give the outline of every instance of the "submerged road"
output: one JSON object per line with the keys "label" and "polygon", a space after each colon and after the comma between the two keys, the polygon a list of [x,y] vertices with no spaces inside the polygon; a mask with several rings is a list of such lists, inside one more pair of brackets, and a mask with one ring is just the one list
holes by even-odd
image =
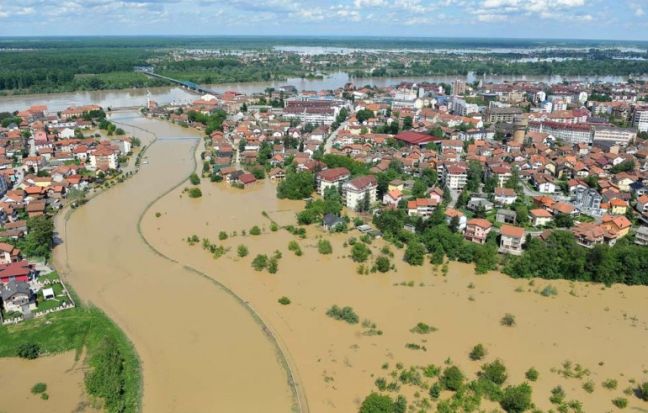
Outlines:
{"label": "submerged road", "polygon": [[[152,131],[159,139],[150,145],[146,154],[148,161],[136,175],[93,199],[86,205],[78,209],[66,220],[62,214],[57,215],[57,230],[64,243],[55,249],[55,264],[82,299],[102,309],[122,328],[133,343],[143,365],[143,412],[288,412],[301,410],[295,398],[293,384],[288,371],[282,363],[282,353],[268,336],[261,321],[255,318],[235,297],[189,268],[171,261],[153,250],[139,233],[140,218],[154,202],[170,190],[182,184],[195,168],[194,150],[200,139],[200,134],[161,121],[145,119],[134,112],[115,114],[113,119],[128,132],[140,137],[144,144],[151,143],[153,135],[142,133],[142,129]],[[176,234],[183,239],[190,234]]]}

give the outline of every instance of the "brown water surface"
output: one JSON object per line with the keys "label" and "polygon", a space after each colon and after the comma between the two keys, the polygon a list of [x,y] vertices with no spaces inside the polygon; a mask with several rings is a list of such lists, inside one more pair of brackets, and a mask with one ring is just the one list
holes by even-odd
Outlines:
{"label": "brown water surface", "polygon": [[158,121],[144,119],[133,113],[113,114],[114,120],[127,123],[124,128],[142,138],[146,144],[152,136],[132,126],[153,131],[160,138],[147,149],[145,162],[140,172],[125,182],[105,192],[74,212],[66,225],[60,214],[56,225],[65,243],[55,250],[55,262],[67,280],[82,298],[104,310],[125,332],[132,341],[141,359],[143,372],[143,412],[289,412],[294,404],[286,370],[279,360],[277,351],[260,325],[236,299],[210,280],[155,253],[145,242],[138,232],[138,220],[150,203],[188,176],[194,168],[194,148],[200,137],[197,133]]}
{"label": "brown water surface", "polygon": [[[586,412],[613,411],[612,398],[627,397],[631,407],[647,409],[648,405],[635,397],[624,395],[623,390],[634,385],[629,380],[648,380],[648,288],[620,286],[606,288],[600,285],[540,280],[515,280],[498,273],[476,276],[471,265],[451,263],[446,277],[430,265],[411,267],[401,261],[402,251],[394,250],[397,273],[359,275],[343,244],[346,239],[359,234],[327,235],[315,226],[308,227],[308,238],[301,241],[284,230],[272,232],[263,212],[282,225],[295,222],[295,212],[303,208],[303,202],[276,200],[274,183],[266,181],[244,191],[202,180],[202,199],[188,199],[178,188],[155,203],[142,222],[143,234],[160,251],[200,270],[226,285],[252,304],[285,343],[304,385],[312,412],[356,412],[362,399],[375,388],[374,379],[387,376],[397,364],[424,366],[431,363],[442,366],[448,357],[473,378],[484,362],[500,358],[509,369],[509,384],[523,383],[525,370],[534,367],[540,372],[540,379],[533,385],[533,401],[544,411],[554,407],[549,403],[550,390],[559,384],[567,391],[567,400],[580,400]],[[370,319],[384,334],[369,336],[360,324],[351,325],[328,318],[324,313],[332,304],[352,306],[362,319]],[[277,274],[254,271],[250,264],[256,254],[271,254],[278,248],[282,253]],[[184,239],[193,234],[230,249],[226,255],[215,259],[199,245],[190,246]],[[566,378],[557,371],[566,360],[590,370],[588,375],[581,378]],[[489,350],[485,361],[471,361],[467,354],[476,343],[482,343]],[[316,240],[321,236],[331,239],[334,252],[329,256],[319,255]],[[425,335],[409,332],[420,321],[437,327],[437,332]],[[515,314],[517,326],[504,328],[499,321],[505,313]],[[297,258],[287,247],[290,240],[298,240],[304,255]],[[547,284],[557,287],[558,295],[548,298],[539,293]],[[617,390],[604,389],[600,382],[611,377],[619,381]],[[265,230],[261,236],[241,236],[255,224]],[[237,258],[236,249],[242,243],[251,251],[246,258]],[[590,379],[595,385],[595,392],[587,393],[581,386]],[[238,234],[223,241],[218,240],[219,231]],[[410,402],[416,400],[413,389],[402,387]],[[426,351],[407,349],[407,342],[425,346]],[[276,301],[284,295],[293,302],[284,307]],[[372,247],[375,257],[384,243],[376,240]],[[482,407],[498,408],[497,404],[489,403]]]}
{"label": "brown water surface", "polygon": [[[85,367],[82,361],[76,359],[74,350],[64,353],[43,357],[33,360],[28,360],[17,358],[0,358],[0,387],[1,391],[0,404],[0,412],[7,413],[13,413],[28,412],[32,413],[69,412],[99,412],[91,406],[84,389],[84,381]],[[31,394],[31,388],[37,383],[45,383],[47,387],[46,392],[49,397],[46,401],[41,398],[40,394]]]}

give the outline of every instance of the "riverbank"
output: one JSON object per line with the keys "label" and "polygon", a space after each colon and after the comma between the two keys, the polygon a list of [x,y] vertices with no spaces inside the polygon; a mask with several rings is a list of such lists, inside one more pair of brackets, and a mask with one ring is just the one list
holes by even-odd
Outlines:
{"label": "riverbank", "polygon": [[[516,280],[495,272],[482,276],[475,276],[472,266],[449,262],[446,276],[429,264],[413,268],[401,261],[402,252],[391,247],[397,269],[386,274],[359,275],[349,255],[348,239],[355,233],[330,235],[315,226],[307,227],[307,238],[301,239],[283,230],[272,232],[264,212],[281,226],[295,224],[295,213],[303,208],[303,201],[276,200],[275,187],[269,180],[241,190],[203,180],[201,184],[202,198],[189,200],[178,188],[156,202],[142,220],[142,232],[155,248],[182,264],[189,265],[223,284],[250,303],[283,340],[301,375],[312,412],[356,411],[364,396],[377,389],[374,383],[380,377],[388,379],[397,364],[412,366],[443,365],[448,359],[473,378],[484,362],[501,359],[508,368],[510,385],[526,381],[525,373],[532,366],[540,372],[538,380],[533,383],[533,401],[539,409],[555,408],[549,400],[550,390],[559,385],[567,392],[569,400],[580,400],[584,411],[611,410],[613,398],[627,397],[631,407],[642,408],[644,403],[632,396],[624,395],[624,390],[645,379],[648,366],[641,357],[648,349],[648,320],[643,315],[648,299],[648,288],[616,285],[610,288],[595,284],[540,280]],[[349,306],[366,322],[350,325],[328,318],[325,313],[332,305]],[[255,271],[250,263],[257,254],[273,255],[277,249],[281,254],[276,275]],[[198,245],[191,246],[186,240],[191,234],[224,247],[226,253],[217,259]],[[415,404],[429,398],[424,390],[403,385],[399,391]],[[467,354],[478,342],[486,347],[489,355],[482,361],[471,361]],[[577,378],[564,373],[565,361],[573,367],[578,364],[589,372]],[[318,254],[319,237],[328,239],[334,248],[331,255]],[[411,331],[419,322],[434,326],[433,332],[421,336]],[[503,326],[500,322],[505,313],[515,315],[516,327]],[[293,240],[300,245],[303,255],[297,257],[287,246]],[[256,225],[263,230],[261,236],[241,235]],[[376,257],[385,244],[377,239],[370,247]],[[619,386],[613,390],[603,388],[601,382],[616,379]],[[250,253],[244,259],[237,256],[238,245],[245,245]],[[541,293],[549,284],[558,294],[547,296]],[[290,299],[290,305],[281,305],[276,301],[284,296]],[[591,393],[583,387],[591,380],[596,389]],[[228,234],[227,240],[219,240],[221,230]]]}
{"label": "riverbank", "polygon": [[[393,86],[403,82],[419,83],[423,82],[442,83],[451,83],[456,80],[471,82],[479,81],[499,83],[510,81],[541,81],[549,84],[560,83],[565,80],[597,81],[618,83],[626,79],[621,76],[572,76],[492,75],[478,76],[474,74],[462,75],[416,76],[394,77],[352,77],[344,72],[336,72],[321,79],[288,78],[284,81],[238,82],[202,85],[205,87],[220,93],[233,90],[245,94],[262,93],[268,88],[277,88],[283,85],[293,85],[299,90],[330,90],[342,87],[350,81],[359,87],[366,85],[381,87]],[[50,111],[61,111],[71,106],[80,106],[90,104],[97,104],[105,108],[144,106],[148,97],[161,105],[177,102],[187,103],[196,100],[199,96],[179,87],[153,87],[151,88],[132,88],[116,90],[83,91],[64,93],[6,96],[0,98],[0,111],[12,112],[26,108],[32,105],[39,105],[46,101]]]}
{"label": "riverbank", "polygon": [[[16,397],[2,403],[2,408],[10,411],[63,411],[62,406],[72,406],[66,411],[72,411],[75,407],[100,406],[105,405],[107,398],[120,398],[124,412],[134,413],[140,411],[141,389],[141,378],[138,357],[126,336],[119,329],[102,311],[92,307],[76,307],[22,323],[14,326],[0,327],[0,357],[16,357],[16,347],[22,344],[35,344],[39,346],[41,355],[35,360],[0,359],[0,366],[5,366],[11,374],[25,379],[16,381],[10,380],[11,386],[16,386],[17,394],[29,394],[29,388],[37,382],[44,382],[51,386],[49,394],[54,402],[36,400],[42,407],[32,410],[20,404],[21,398]],[[121,373],[109,379],[118,381],[111,383],[113,394],[103,393],[101,398],[89,395],[84,385],[85,374],[102,367],[105,344],[109,340],[121,360]],[[109,380],[107,376],[101,376],[101,381],[108,384]],[[29,406],[35,404],[31,398],[27,398]],[[28,378],[36,380],[32,383],[27,383]],[[70,367],[70,357],[74,361]],[[72,374],[65,374],[69,369]]]}
{"label": "riverbank", "polygon": [[73,214],[62,232],[66,247],[55,250],[55,260],[69,282],[84,300],[104,310],[129,337],[141,359],[143,382],[142,410],[146,412],[223,411],[255,412],[261,410],[275,412],[291,411],[294,404],[289,379],[266,335],[251,316],[238,302],[215,285],[179,264],[174,264],[152,251],[141,239],[137,230],[138,218],[155,199],[186,179],[195,166],[194,147],[201,136],[196,132],[159,121],[146,119],[135,113],[125,113],[112,120],[121,123],[128,133],[138,136],[138,128],[149,130],[159,138],[154,144],[147,143],[147,162],[132,178],[106,192]]}

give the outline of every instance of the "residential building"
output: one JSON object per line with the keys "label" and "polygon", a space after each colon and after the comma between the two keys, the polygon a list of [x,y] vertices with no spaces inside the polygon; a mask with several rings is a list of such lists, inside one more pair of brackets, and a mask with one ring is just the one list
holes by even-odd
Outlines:
{"label": "residential building", "polygon": [[579,223],[571,229],[577,243],[582,246],[588,248],[592,248],[596,245],[606,243],[614,244],[617,239],[608,233],[606,238],[606,231],[602,226],[595,223]]}
{"label": "residential building", "polygon": [[515,117],[523,113],[522,109],[515,107],[492,107],[487,110],[486,115],[487,121],[490,123],[497,123],[501,122],[508,123],[512,123]]}
{"label": "residential building", "polygon": [[445,212],[446,225],[450,225],[455,217],[457,222],[458,220],[458,225],[457,230],[462,231],[466,228],[467,224],[467,219],[465,215],[461,211],[451,208],[447,208]]}
{"label": "residential building", "polygon": [[435,200],[428,198],[419,198],[417,199],[408,201],[408,215],[411,216],[421,217],[425,219],[429,218],[433,213],[438,204]]}
{"label": "residential building", "polygon": [[383,199],[382,201],[383,205],[389,206],[390,207],[395,208],[399,205],[398,204],[403,197],[401,191],[397,189],[394,189],[389,191],[383,195]]}
{"label": "residential building", "polygon": [[547,210],[540,208],[536,208],[538,209],[533,209],[529,211],[529,218],[533,226],[545,226],[552,222],[553,218],[551,214]]}
{"label": "residential building", "polygon": [[637,230],[635,234],[635,244],[644,246],[648,246],[648,227],[646,226],[642,226],[637,229]]}
{"label": "residential building", "polygon": [[466,92],[466,84],[464,81],[460,80],[454,80],[451,86],[451,90],[452,94],[456,96],[465,94]]}
{"label": "residential building", "polygon": [[602,226],[608,231],[613,234],[615,234],[617,239],[624,237],[628,234],[632,224],[626,217],[622,215],[618,216],[605,215],[602,219]]}
{"label": "residential building", "polygon": [[466,240],[480,244],[484,244],[492,228],[492,224],[488,220],[480,218],[473,218],[467,222],[466,228],[464,236]]}
{"label": "residential building", "polygon": [[516,224],[517,216],[516,212],[508,209],[498,209],[496,215],[496,221],[502,223],[515,225]]}
{"label": "residential building", "polygon": [[377,179],[373,176],[361,176],[346,182],[343,186],[343,199],[345,202],[345,206],[354,210],[363,209],[368,199],[369,206],[370,205],[376,202],[377,186]]}
{"label": "residential building", "polygon": [[118,164],[118,159],[117,152],[108,145],[99,145],[95,150],[91,152],[89,157],[90,163],[90,169],[99,170],[117,169],[119,165]]}
{"label": "residential building", "polygon": [[467,170],[464,166],[452,164],[444,165],[443,174],[443,180],[444,184],[448,189],[455,190],[462,190],[467,182]]}
{"label": "residential building", "polygon": [[544,174],[535,174],[532,179],[535,187],[538,192],[543,193],[555,193],[556,189],[556,186],[554,182],[552,177]]}
{"label": "residential building", "polygon": [[10,244],[2,242],[0,242],[0,264],[9,264],[21,260],[21,251],[17,248]]}
{"label": "residential building", "polygon": [[35,298],[27,282],[13,280],[5,284],[0,285],[0,297],[2,300],[2,304],[4,312],[18,312],[23,313],[36,308]]}
{"label": "residential building", "polygon": [[640,195],[636,200],[636,206],[637,211],[643,214],[643,213],[648,212],[648,195]]}
{"label": "residential building", "polygon": [[500,245],[499,252],[516,255],[521,255],[523,251],[522,247],[525,242],[525,232],[524,228],[514,226],[505,224],[500,227]]}
{"label": "residential building", "polygon": [[608,147],[614,145],[626,146],[635,141],[637,134],[637,129],[633,128],[622,128],[599,125],[593,127],[594,132],[593,135],[593,145]]}
{"label": "residential building", "polygon": [[496,204],[503,205],[511,205],[515,202],[517,198],[517,194],[514,189],[510,188],[499,187],[495,189],[494,200]]}
{"label": "residential building", "polygon": [[578,186],[574,191],[574,198],[575,196],[574,204],[577,208],[583,211],[594,210],[599,210],[601,207],[602,197],[595,189],[591,188],[585,188]]}
{"label": "residential building", "polygon": [[320,196],[324,196],[326,189],[330,187],[334,187],[340,192],[344,183],[348,181],[351,175],[349,169],[342,167],[327,169],[319,172],[316,177],[317,186],[317,190]]}
{"label": "residential building", "polygon": [[648,105],[646,106],[636,106],[633,117],[633,126],[637,128],[639,132],[648,132]]}
{"label": "residential building", "polygon": [[626,214],[628,206],[628,203],[624,200],[619,198],[615,198],[611,200],[610,199],[609,205],[610,203],[610,212],[614,215],[622,215]]}

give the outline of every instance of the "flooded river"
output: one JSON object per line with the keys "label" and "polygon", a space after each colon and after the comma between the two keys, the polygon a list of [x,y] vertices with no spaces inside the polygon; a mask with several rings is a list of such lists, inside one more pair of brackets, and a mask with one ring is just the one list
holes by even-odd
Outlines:
{"label": "flooded river", "polygon": [[[402,82],[442,82],[449,83],[458,79],[470,82],[479,81],[499,83],[510,81],[539,81],[551,84],[569,80],[612,82],[624,82],[626,78],[619,76],[580,76],[564,77],[556,75],[552,76],[520,76],[497,75],[477,76],[473,73],[463,76],[440,75],[436,76],[372,78],[353,78],[343,72],[337,72],[320,79],[290,78],[284,81],[273,81],[215,84],[205,86],[217,92],[236,91],[247,94],[263,92],[266,88],[276,88],[282,85],[293,85],[299,90],[327,90],[334,89],[344,86],[348,81],[360,86],[369,85],[383,87],[396,85]],[[97,104],[105,108],[112,107],[132,107],[145,105],[148,96],[159,104],[180,103],[187,103],[196,99],[197,95],[179,87],[160,87],[147,89],[134,89],[99,91],[84,91],[65,93],[0,97],[0,112],[21,110],[32,105],[47,104],[50,111],[62,111],[68,107],[91,104]]]}
{"label": "flooded river", "polygon": [[201,135],[159,121],[142,119],[135,113],[114,114],[113,119],[146,142],[151,140],[151,135],[126,124],[153,131],[160,137],[146,152],[148,161],[134,177],[100,195],[73,213],[66,225],[58,216],[57,228],[65,242],[55,250],[55,263],[82,298],[104,310],[125,332],[132,341],[141,359],[143,372],[143,412],[291,412],[294,401],[286,369],[276,347],[258,321],[233,297],[213,282],[188,269],[181,263],[175,263],[154,252],[139,234],[138,227],[140,216],[150,204],[175,185],[184,180],[195,167],[194,149]]}
{"label": "flooded river", "polygon": [[[73,214],[65,228],[58,223],[65,243],[56,249],[56,262],[80,296],[105,310],[132,340],[143,364],[144,412],[289,412],[297,404],[313,413],[355,412],[366,395],[376,390],[375,379],[398,377],[397,365],[410,366],[443,365],[449,359],[473,379],[485,361],[471,361],[467,353],[479,342],[487,348],[486,362],[501,358],[508,369],[508,384],[522,383],[530,366],[541,372],[537,382],[532,383],[534,404],[544,410],[555,407],[548,400],[551,388],[562,385],[571,400],[581,400],[584,412],[610,411],[614,397],[628,397],[629,408],[646,408],[638,398],[624,395],[623,391],[648,378],[648,339],[648,288],[537,280],[515,280],[498,273],[476,276],[471,265],[451,263],[446,276],[429,264],[415,268],[402,263],[402,252],[392,248],[396,270],[385,274],[358,275],[345,241],[356,233],[328,235],[316,226],[309,226],[307,239],[298,239],[283,229],[272,233],[268,217],[282,225],[293,223],[304,202],[275,199],[275,184],[267,180],[243,191],[202,179],[203,198],[191,199],[182,192],[186,184],[174,187],[196,167],[199,134],[129,113],[115,115],[118,121],[154,131],[161,138],[148,149],[148,162],[137,175],[96,198]],[[352,325],[326,317],[326,310],[333,305],[353,307],[362,322]],[[272,254],[281,252],[277,274],[254,270],[250,263],[257,254]],[[226,248],[226,254],[216,259],[199,245],[190,246],[185,239],[194,234]],[[427,396],[427,390],[402,384],[400,391],[414,405]],[[318,254],[318,238],[327,237],[334,247],[331,255]],[[422,322],[436,328],[428,335],[414,334],[411,328]],[[516,316],[515,327],[502,327],[500,320],[506,312]],[[287,248],[291,239],[299,242],[304,255],[298,257]],[[619,382],[615,390],[604,389],[600,383],[613,378]],[[548,285],[554,286],[558,294],[547,298],[540,293]],[[384,243],[378,239],[370,246],[377,257]],[[246,258],[236,256],[239,244],[250,249]],[[588,373],[576,378],[571,375],[576,364]],[[151,136],[131,127],[127,128],[145,141]],[[259,237],[248,234],[255,224],[263,229]],[[582,388],[590,380],[596,388],[592,394]],[[292,302],[284,306],[276,301],[286,295]],[[220,230],[229,233],[227,240],[219,240]],[[560,372],[569,361],[571,374]],[[298,386],[290,387],[287,370]],[[264,321],[262,326],[250,310]]]}

